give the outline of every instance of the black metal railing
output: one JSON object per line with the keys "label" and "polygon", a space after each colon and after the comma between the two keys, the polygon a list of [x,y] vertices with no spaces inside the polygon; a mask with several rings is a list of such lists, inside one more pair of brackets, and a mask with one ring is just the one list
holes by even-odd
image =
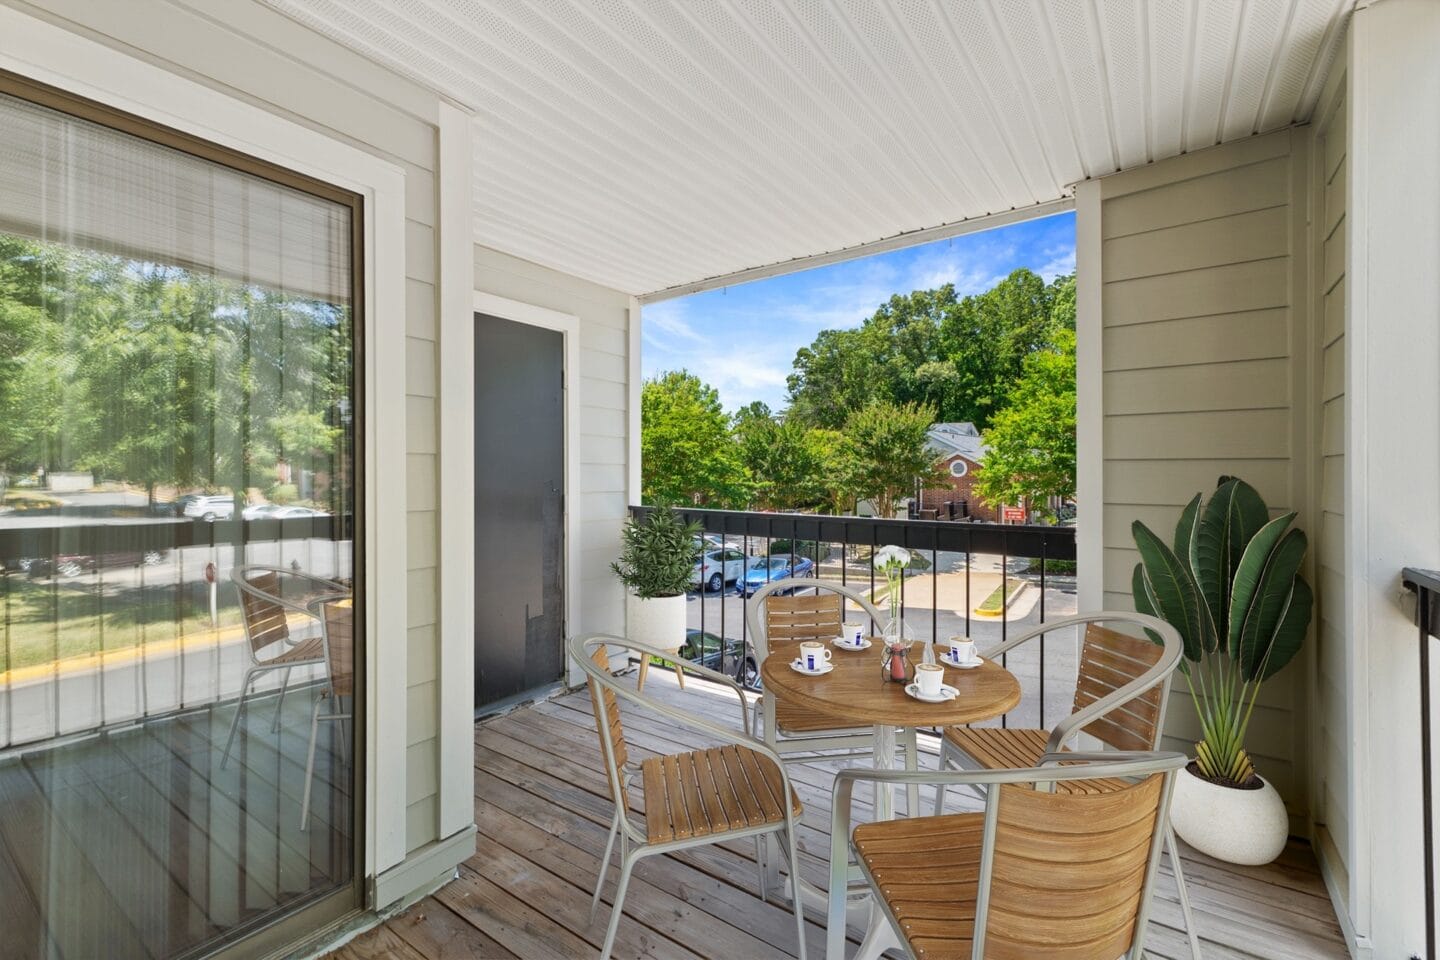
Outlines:
{"label": "black metal railing", "polygon": [[[818,577],[875,592],[877,573],[869,557],[886,544],[904,547],[915,557],[900,587],[900,616],[919,639],[942,641],[954,633],[973,637],[982,648],[1006,639],[1016,621],[1028,626],[1074,613],[1075,529],[1071,526],[1009,525],[958,521],[893,519],[680,508],[681,516],[700,524],[713,549],[740,551],[747,569],[755,558],[785,557],[789,571],[803,558],[797,590],[807,577]],[[733,588],[726,570],[718,595],[708,590],[709,566],[690,594],[688,655],[744,681],[754,681],[756,664],[744,612],[744,588]],[[1035,681],[1038,699],[1033,722],[1042,725],[1067,711],[1076,667],[1074,649],[1048,659],[1044,634],[1005,658],[1004,665]],[[992,618],[975,610],[987,599],[998,599],[998,609]],[[1047,679],[1051,694],[1059,699],[1046,710]],[[631,513],[642,516],[650,508],[631,506]],[[1036,587],[1034,600],[1022,595]]]}
{"label": "black metal railing", "polygon": [[1422,827],[1424,874],[1426,957],[1436,957],[1436,918],[1434,865],[1430,664],[1432,643],[1440,634],[1440,571],[1405,568],[1402,574],[1404,585],[1418,595],[1417,613],[1420,684],[1420,721],[1422,792]]}

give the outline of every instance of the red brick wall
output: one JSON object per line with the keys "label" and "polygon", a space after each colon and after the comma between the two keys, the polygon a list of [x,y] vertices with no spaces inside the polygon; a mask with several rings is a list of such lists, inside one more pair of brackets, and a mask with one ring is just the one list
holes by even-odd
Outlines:
{"label": "red brick wall", "polygon": [[969,514],[976,519],[992,521],[999,519],[997,510],[982,503],[973,490],[979,465],[968,461],[969,470],[964,477],[954,477],[949,475],[950,465],[953,460],[962,458],[958,456],[945,461],[944,468],[948,482],[947,486],[922,490],[921,509],[936,510],[939,518],[943,519],[947,518],[946,501],[968,500]]}

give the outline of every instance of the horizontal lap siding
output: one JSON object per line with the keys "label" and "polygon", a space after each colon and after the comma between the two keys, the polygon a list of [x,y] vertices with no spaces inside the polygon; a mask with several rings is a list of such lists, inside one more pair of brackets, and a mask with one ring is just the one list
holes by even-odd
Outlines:
{"label": "horizontal lap siding", "polygon": [[[1106,607],[1133,608],[1130,577],[1137,560],[1130,524],[1139,518],[1169,542],[1182,506],[1197,492],[1212,490],[1220,475],[1238,475],[1255,485],[1276,512],[1299,507],[1294,483],[1292,301],[1293,166],[1289,131],[1187,156],[1107,178],[1101,185],[1103,484],[1103,579]],[[1303,745],[1294,732],[1303,710],[1303,669],[1294,664],[1263,689],[1252,723],[1250,746],[1258,767],[1281,791],[1295,814],[1305,812]],[[1183,681],[1178,680],[1166,721],[1167,745],[1187,750],[1200,731]]]}
{"label": "horizontal lap siding", "polygon": [[[405,356],[407,432],[402,449],[378,451],[381,456],[406,456],[407,471],[408,635],[407,713],[413,727],[407,748],[407,850],[413,850],[436,839],[435,706],[437,592],[435,583],[436,554],[436,286],[436,95],[252,0],[216,4],[193,0],[133,0],[124,4],[94,3],[89,0],[57,0],[44,4],[48,12],[146,54],[176,72],[333,137],[397,165],[405,172],[406,315],[376,321],[404,323],[407,335]],[[372,589],[393,589],[395,585],[370,584]]]}
{"label": "horizontal lap siding", "polygon": [[1345,276],[1347,224],[1346,104],[1343,75],[1320,115],[1315,150],[1317,170],[1314,203],[1318,249],[1316,277],[1317,342],[1314,404],[1318,407],[1319,436],[1313,468],[1321,520],[1314,539],[1317,556],[1316,707],[1314,711],[1319,740],[1315,750],[1318,827],[1329,835],[1321,845],[1324,857],[1338,859],[1332,874],[1348,880],[1352,837],[1350,804],[1351,724],[1349,710],[1345,599],[1344,481],[1346,436],[1345,375],[1346,345]]}
{"label": "horizontal lap siding", "polygon": [[580,596],[571,599],[572,621],[569,632],[624,632],[623,594],[608,568],[619,549],[621,527],[627,510],[627,457],[630,296],[478,245],[475,249],[475,284],[479,291],[579,317],[579,449],[577,453],[579,502],[569,507],[578,512],[580,567],[578,578]]}

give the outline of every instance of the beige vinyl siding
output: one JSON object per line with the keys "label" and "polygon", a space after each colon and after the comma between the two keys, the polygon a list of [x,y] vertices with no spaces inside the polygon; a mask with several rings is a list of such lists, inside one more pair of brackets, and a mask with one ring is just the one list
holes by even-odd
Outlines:
{"label": "beige vinyl siding", "polygon": [[571,598],[570,632],[624,632],[624,597],[608,566],[618,551],[621,527],[626,513],[630,296],[478,245],[475,249],[475,285],[482,292],[575,316],[579,321],[579,399],[578,502],[567,506],[578,515],[580,569],[578,579],[579,596]]}
{"label": "beige vinyl siding", "polygon": [[[222,4],[191,0],[132,0],[126,3],[95,3],[90,0],[47,0],[45,11],[64,25],[139,52],[173,71],[357,147],[399,166],[406,174],[406,316],[376,320],[406,324],[406,435],[403,448],[392,452],[407,459],[408,654],[407,851],[436,840],[436,680],[437,635],[436,368],[435,364],[437,261],[434,226],[438,220],[436,191],[436,95],[251,0],[235,0]],[[33,13],[25,3],[12,4]]]}
{"label": "beige vinyl siding", "polygon": [[[1139,518],[1168,541],[1183,505],[1196,493],[1212,491],[1220,475],[1237,475],[1254,484],[1275,512],[1298,508],[1308,529],[1304,490],[1296,488],[1294,330],[1298,310],[1293,297],[1292,251],[1298,215],[1302,230],[1304,211],[1293,152],[1298,135],[1284,131],[1162,162],[1101,180],[1103,514],[1102,519],[1104,604],[1108,608],[1134,608],[1129,589],[1137,555],[1129,526]],[[1297,818],[1306,813],[1303,742],[1304,668],[1297,662],[1264,687],[1252,724],[1250,747],[1261,773],[1274,782]],[[1187,750],[1200,733],[1183,679],[1177,681],[1166,723],[1167,745]]]}
{"label": "beige vinyl siding", "polygon": [[1320,521],[1315,531],[1317,627],[1316,640],[1314,776],[1317,845],[1345,895],[1347,891],[1352,837],[1350,800],[1352,723],[1350,717],[1345,596],[1346,574],[1344,517],[1346,425],[1345,391],[1346,343],[1346,260],[1347,108],[1343,70],[1328,81],[1314,133],[1312,218],[1316,263],[1314,293],[1317,316],[1314,320],[1315,403],[1318,413],[1316,456],[1312,464]]}

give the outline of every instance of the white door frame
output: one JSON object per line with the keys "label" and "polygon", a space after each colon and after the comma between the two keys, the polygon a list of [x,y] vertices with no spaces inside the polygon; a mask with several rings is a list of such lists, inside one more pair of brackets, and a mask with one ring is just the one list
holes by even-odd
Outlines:
{"label": "white door frame", "polygon": [[[578,526],[579,466],[580,399],[579,394],[580,349],[579,318],[573,315],[483,292],[477,290],[474,297],[474,313],[561,332],[563,340],[564,423],[563,427],[564,505],[562,528],[562,549],[565,562],[562,641],[570,635],[579,587],[580,541]],[[568,683],[577,683],[580,673],[567,659],[564,677]],[[473,357],[470,367],[473,378]]]}

